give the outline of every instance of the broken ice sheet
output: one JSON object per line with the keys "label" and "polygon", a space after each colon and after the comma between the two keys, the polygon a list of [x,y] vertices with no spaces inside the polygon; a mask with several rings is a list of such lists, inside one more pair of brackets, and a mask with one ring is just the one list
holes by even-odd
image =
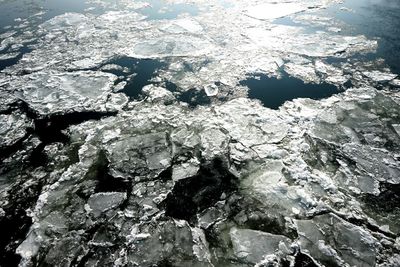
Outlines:
{"label": "broken ice sheet", "polygon": [[210,49],[212,45],[209,41],[202,38],[194,37],[187,37],[178,41],[174,37],[167,36],[155,39],[144,40],[133,47],[132,51],[128,51],[128,55],[133,57],[144,58],[164,57],[171,56],[197,56],[206,54]]}
{"label": "broken ice sheet", "polygon": [[[35,52],[25,55],[21,63],[27,71],[38,68],[43,68],[44,64],[58,68],[72,68],[85,69],[94,67],[103,61],[117,56],[126,55],[139,58],[169,57],[174,56],[192,58],[208,56],[215,63],[209,69],[204,68],[193,73],[201,78],[199,82],[204,83],[209,83],[217,81],[228,81],[229,85],[233,84],[232,79],[238,80],[246,74],[243,67],[248,62],[253,62],[255,58],[264,58],[259,66],[265,72],[276,73],[276,64],[266,64],[274,61],[271,56],[275,58],[289,52],[294,54],[301,53],[307,56],[325,56],[344,51],[349,54],[373,50],[376,45],[375,41],[370,41],[361,36],[357,37],[344,37],[321,33],[309,34],[301,34],[301,30],[282,26],[274,26],[271,31],[262,29],[258,24],[246,18],[234,13],[227,13],[224,20],[203,12],[194,18],[186,18],[174,20],[166,24],[156,21],[145,21],[137,12],[113,11],[94,18],[89,14],[85,15],[70,13],[54,18],[41,26],[41,33],[47,37],[36,46]],[[249,37],[256,44],[249,44],[240,32],[246,32]],[[53,61],[45,60],[47,54],[53,54]],[[315,50],[314,43],[319,43],[320,51]],[[170,75],[167,70],[162,76],[168,79]],[[253,63],[247,68],[256,68]],[[304,38],[303,42],[298,42],[298,38]],[[343,44],[339,47],[333,47],[338,43]],[[117,22],[124,20],[124,26]],[[69,35],[67,39],[63,38],[64,34]],[[113,47],[112,52],[106,47]],[[177,85],[181,81],[174,81]],[[291,5],[296,3],[286,3]]]}
{"label": "broken ice sheet", "polygon": [[[342,265],[348,263],[353,265],[368,266],[375,266],[377,240],[366,231],[359,227],[342,220],[336,216],[328,215],[321,215],[312,220],[297,220],[296,225],[300,234],[300,245],[302,249],[306,250],[319,260],[325,264]],[[337,246],[338,243],[342,245]]]}
{"label": "broken ice sheet", "polygon": [[31,124],[28,119],[24,115],[14,114],[4,115],[6,114],[0,114],[0,151],[14,144],[26,136],[28,127],[31,127]]}
{"label": "broken ice sheet", "polygon": [[[308,34],[303,34],[300,28],[281,25],[275,25],[272,29],[250,28],[247,31],[247,36],[259,46],[264,47],[271,50],[303,55],[313,57],[322,57],[333,56],[339,53],[345,53],[352,54],[357,51],[362,52],[366,52],[375,51],[378,42],[374,40],[369,40],[364,36],[346,36],[329,34],[325,32],[320,32]],[[315,46],[316,42],[320,45]]]}
{"label": "broken ice sheet", "polygon": [[383,71],[379,71],[375,70],[377,71],[367,71],[363,72],[364,75],[374,81],[381,82],[387,82],[392,80],[396,78],[397,76],[396,74],[381,72]]}
{"label": "broken ice sheet", "polygon": [[[229,237],[236,243],[231,254],[254,264],[264,259],[266,254],[274,254],[284,260],[291,252],[290,240],[282,230],[278,233],[270,233],[267,229],[282,229],[265,227],[260,230],[236,227],[228,215],[235,210],[237,199],[228,191],[212,201],[211,207],[204,206],[198,215],[171,200],[174,195],[181,201],[191,197],[198,203],[207,202],[201,197],[209,195],[207,184],[199,188],[190,186],[200,182],[204,174],[218,185],[218,181],[212,172],[198,175],[198,161],[218,156],[230,155],[230,142],[243,145],[242,153],[246,153],[246,160],[253,162],[247,166],[245,162],[238,162],[246,168],[236,170],[240,183],[240,191],[235,191],[244,202],[255,200],[251,207],[284,213],[291,222],[294,218],[311,223],[310,217],[321,203],[328,205],[336,197],[343,202],[354,197],[344,190],[333,195],[325,193],[322,200],[320,191],[308,181],[312,176],[307,166],[302,171],[301,152],[308,148],[299,149],[291,146],[305,138],[301,131],[312,128],[309,124],[318,123],[317,112],[298,112],[299,109],[309,110],[316,109],[328,112],[332,109],[355,107],[349,102],[360,101],[389,101],[389,97],[383,96],[375,98],[376,92],[372,88],[361,90],[349,90],[346,95],[339,95],[334,98],[318,101],[297,101],[295,106],[285,105],[285,112],[267,109],[248,99],[237,99],[218,106],[191,110],[179,105],[167,105],[145,101],[136,104],[134,109],[123,111],[115,117],[70,127],[76,136],[82,135],[84,144],[80,150],[80,162],[64,172],[61,183],[72,191],[78,186],[87,188],[89,202],[88,211],[93,208],[106,212],[111,207],[115,219],[124,230],[111,227],[110,234],[118,236],[117,246],[129,246],[135,253],[129,251],[128,262],[148,260],[153,264],[165,260],[166,254],[168,261],[184,262],[181,256],[173,257],[171,253],[178,250],[191,259],[194,242],[201,232],[191,237],[188,224],[176,219],[170,223],[170,215],[181,219],[178,207],[191,216],[193,225],[215,231],[217,240]],[[135,179],[131,195],[126,192],[127,203],[120,213],[117,207],[120,200],[125,199],[125,192],[94,193],[91,189],[97,178],[90,182],[82,180],[90,166],[96,166],[95,150],[105,148],[109,169],[105,171],[116,177],[129,177]],[[348,245],[346,229],[356,229],[362,237],[370,237],[370,230],[362,226],[355,226],[340,219],[343,224],[342,235],[336,238],[340,243],[336,249],[326,241],[308,245],[303,242],[302,231],[298,232],[301,244],[316,261],[323,262],[320,250],[327,252],[341,251],[340,262],[357,264],[358,257],[351,259],[352,254],[366,255],[366,261],[372,263],[377,252],[371,243],[362,241],[360,246],[353,245],[355,250],[347,252],[341,245]],[[79,204],[68,205],[68,198],[63,198],[64,189],[57,189],[57,183],[47,189],[47,202],[39,202],[35,215],[36,220],[43,221],[42,214],[48,214],[58,207],[55,203],[64,203],[67,212],[77,212],[75,207],[82,209],[87,201],[77,197]],[[268,163],[258,172],[260,164],[256,153],[271,155],[274,148],[287,150],[277,159],[267,159]],[[126,239],[125,231],[132,232],[132,218],[139,220],[142,228],[135,232],[136,239]],[[358,204],[341,207],[349,215],[354,208],[360,214],[364,214]],[[205,245],[197,244],[196,251],[202,255],[213,255]],[[326,113],[319,118],[335,124],[338,120]],[[265,238],[269,246],[254,247],[252,243]],[[163,205],[164,200],[169,198],[168,216],[164,218]],[[228,224],[227,229],[219,230],[217,226],[224,221]],[[174,186],[174,182],[184,184],[187,178],[189,187]],[[184,244],[175,242],[176,235],[185,239]],[[302,177],[292,176],[293,172],[300,173],[299,169],[306,174]],[[114,202],[102,201],[115,196],[121,196]],[[160,242],[160,236],[170,244],[165,247]],[[84,214],[73,218],[84,222]],[[83,239],[80,244],[84,246],[92,240]],[[330,179],[336,179],[327,170],[323,169]],[[215,244],[229,250],[222,241]],[[151,259],[146,253],[150,246],[152,253]],[[323,183],[316,176],[313,183]],[[387,113],[381,111],[380,116],[387,118]],[[20,255],[27,257],[21,246]],[[235,162],[228,171],[234,171]],[[182,252],[182,246],[191,248]],[[271,127],[272,122],[276,122],[276,127]],[[38,246],[47,247],[45,242]],[[128,190],[128,186],[118,190]],[[216,242],[213,238],[207,242]],[[188,197],[186,192],[193,192]],[[192,153],[197,149],[200,153]],[[291,156],[298,159],[292,161]],[[306,234],[306,238],[314,235]],[[194,159],[200,154],[200,159]]]}
{"label": "broken ice sheet", "polygon": [[[272,24],[273,18],[283,16],[301,16],[304,23],[324,24],[325,19],[307,16],[336,1],[255,1],[250,7],[248,2],[236,1],[228,9],[209,1],[195,0],[167,1],[171,4],[199,5],[198,13],[158,20],[140,14],[148,3],[127,0],[111,1],[93,0],[105,8],[104,14],[68,13],[51,19],[29,33],[9,35],[1,47],[17,47],[33,38],[36,42],[17,64],[6,68],[0,75],[1,89],[22,100],[39,115],[66,119],[69,112],[92,111],[116,111],[109,117],[68,126],[63,133],[69,137],[64,143],[41,144],[38,138],[22,148],[27,155],[44,145],[43,152],[50,158],[40,166],[24,166],[11,170],[13,157],[1,171],[20,180],[1,196],[1,203],[16,203],[22,213],[28,212],[34,222],[6,240],[6,255],[17,253],[22,257],[21,266],[41,262],[48,265],[86,265],[197,266],[227,265],[235,266],[285,263],[291,265],[310,263],[323,264],[327,258],[338,265],[373,266],[381,262],[395,262],[397,252],[395,236],[399,230],[395,222],[399,215],[378,203],[397,199],[399,100],[398,92],[378,91],[371,87],[378,83],[384,87],[386,82],[396,84],[396,76],[380,61],[358,62],[358,56],[376,51],[378,42],[366,36],[340,33],[336,30],[307,31],[301,26]],[[277,110],[266,108],[256,101],[248,98],[248,88],[239,84],[250,72],[274,78],[283,76],[284,70],[294,78],[316,84],[326,82],[339,86],[349,80],[357,87],[321,100],[300,99],[288,101]],[[30,122],[25,120],[25,108],[18,106],[10,108],[1,108],[2,137],[8,145],[17,142]],[[136,60],[163,64],[143,77],[133,65]],[[22,174],[36,174],[39,169],[43,174],[41,189],[31,190],[36,178],[24,183]],[[120,91],[131,86],[130,81],[144,99],[129,99]],[[18,219],[13,210],[1,207],[0,218]],[[25,191],[34,192],[32,198],[26,198]],[[2,96],[1,102],[10,107],[10,103]],[[59,248],[65,248],[63,257],[59,257]],[[261,13],[263,7],[275,12]],[[314,237],[322,229],[325,234]],[[397,209],[397,201],[390,204]]]}
{"label": "broken ice sheet", "polygon": [[107,96],[111,93],[111,89],[117,77],[109,73],[86,71],[87,72],[68,72],[64,73],[49,71],[51,72],[37,72],[13,79],[8,88],[9,92],[22,99],[28,103],[33,108],[43,115],[61,112],[91,110],[105,111],[105,104],[107,101]]}

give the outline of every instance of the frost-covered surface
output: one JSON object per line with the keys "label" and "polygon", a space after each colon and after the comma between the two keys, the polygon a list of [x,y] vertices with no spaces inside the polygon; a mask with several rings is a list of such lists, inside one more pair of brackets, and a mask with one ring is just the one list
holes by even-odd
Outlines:
{"label": "frost-covered surface", "polygon": [[[340,28],[346,26],[313,13],[340,1],[251,1],[169,1],[162,13],[177,5],[196,6],[196,14],[181,13],[176,18],[154,19],[142,10],[152,5],[144,1],[114,1],[90,0],[90,4],[101,9],[100,13],[68,13],[52,18],[29,30],[20,32],[10,29],[1,35],[1,59],[17,58],[17,45],[29,44],[29,49],[16,64],[8,66],[0,73],[0,224],[2,233],[0,263],[8,266],[197,266],[400,266],[400,100],[398,76],[390,72],[383,60],[358,60],[357,56],[375,52],[379,43],[365,36],[340,34]],[[329,83],[348,90],[322,100],[298,99],[287,102],[277,110],[264,107],[261,102],[247,97],[248,88],[238,84],[252,73],[281,77],[283,72],[309,83]],[[323,30],[310,31],[303,27],[278,24],[273,19],[289,16],[305,25],[311,24]]]}

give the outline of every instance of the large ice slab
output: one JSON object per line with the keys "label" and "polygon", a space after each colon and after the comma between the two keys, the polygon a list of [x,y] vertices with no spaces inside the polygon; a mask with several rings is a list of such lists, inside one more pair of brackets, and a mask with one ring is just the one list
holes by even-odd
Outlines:
{"label": "large ice slab", "polygon": [[106,110],[105,106],[108,96],[111,92],[116,76],[111,74],[91,71],[67,72],[51,72],[36,72],[13,80],[9,85],[9,91],[17,97],[21,98],[33,108],[43,114],[47,114],[73,111],[92,110]]}
{"label": "large ice slab", "polygon": [[275,254],[278,256],[284,256],[291,253],[291,247],[290,249],[291,240],[284,236],[275,235],[258,231],[251,230],[247,229],[242,229],[232,228],[230,231],[230,235],[232,242],[235,255],[240,259],[252,264],[256,264],[261,262],[266,256],[270,256]]}

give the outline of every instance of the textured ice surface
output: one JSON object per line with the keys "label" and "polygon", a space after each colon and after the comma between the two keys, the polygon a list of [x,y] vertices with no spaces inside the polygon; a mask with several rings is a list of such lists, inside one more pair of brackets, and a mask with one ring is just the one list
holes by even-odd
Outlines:
{"label": "textured ice surface", "polygon": [[[35,209],[35,221],[42,222],[53,212],[60,212],[65,220],[63,241],[74,232],[74,227],[105,218],[119,224],[108,222],[107,227],[118,227],[103,233],[100,229],[96,235],[102,240],[88,240],[84,238],[79,242],[84,247],[90,244],[102,247],[121,242],[134,250],[126,257],[117,256],[121,261],[153,264],[165,260],[181,264],[213,260],[222,263],[227,257],[252,264],[273,259],[277,262],[295,261],[299,252],[293,242],[299,242],[301,251],[323,264],[374,266],[378,258],[384,258],[392,254],[382,248],[378,240],[395,246],[393,237],[399,228],[395,220],[397,209],[386,212],[374,198],[388,194],[379,185],[382,181],[398,186],[397,146],[386,146],[389,139],[395,144],[399,137],[393,129],[368,119],[369,127],[363,120],[362,109],[376,105],[375,120],[398,121],[398,105],[388,94],[369,89],[350,89],[345,94],[322,101],[301,100],[286,104],[281,112],[272,111],[246,99],[233,100],[217,107],[189,110],[185,107],[151,102],[136,104],[134,109],[98,122],[89,122],[71,127],[74,142],[82,143],[79,153],[79,162],[72,164],[42,192]],[[210,205],[210,210],[203,210],[200,214],[187,217],[192,227],[199,225],[197,230],[162,222],[169,218],[163,210],[165,200],[174,196],[180,205],[168,205],[167,211],[180,219],[178,211],[192,213],[189,200],[194,192],[199,205]],[[379,134],[381,139],[369,138],[368,153],[369,163],[365,166],[361,146],[355,154],[349,148],[358,144],[351,135],[361,129],[363,135]],[[214,172],[201,171],[201,161],[212,161],[217,156],[226,162],[217,168],[232,174],[219,179]],[[204,231],[213,233],[213,247],[197,243],[192,231],[201,236]],[[58,234],[46,233],[46,238],[37,245],[46,251]],[[223,192],[214,203],[202,198],[209,192]],[[340,114],[351,109],[356,119],[350,124],[342,120],[351,118]],[[33,247],[28,253],[24,244],[19,250],[21,255],[36,255]],[[341,115],[342,127],[349,127],[346,131],[332,130],[337,123]],[[35,225],[35,233],[44,232],[48,225],[42,223]],[[318,224],[324,229],[324,236],[316,238]],[[327,122],[331,124],[326,133],[321,130]],[[127,197],[120,211],[115,208]],[[281,127],[267,127],[274,121]],[[200,183],[205,178],[210,179],[206,186]],[[173,188],[176,182],[188,185]],[[325,228],[329,228],[333,236],[327,236]],[[74,199],[62,197],[76,195],[82,196]],[[144,254],[152,247],[152,256]],[[101,260],[96,251],[93,260]],[[160,238],[169,244],[161,246]],[[114,253],[125,253],[122,247]],[[140,226],[133,225],[136,220],[140,221]],[[61,212],[60,205],[68,208]],[[234,242],[230,252],[229,242]],[[66,212],[75,214],[69,218]],[[91,220],[87,214],[95,214]],[[158,221],[157,226],[152,225],[154,220]],[[371,118],[373,113],[364,113]],[[290,223],[296,217],[296,224]],[[229,232],[229,240],[224,238]],[[96,192],[101,189],[109,192]]]}
{"label": "textured ice surface", "polygon": [[111,192],[109,193],[98,193],[91,196],[88,201],[88,207],[85,207],[87,211],[94,214],[94,216],[98,216],[105,212],[122,204],[122,203],[126,198],[126,193]]}
{"label": "textured ice surface", "polygon": [[[0,223],[3,232],[0,245],[0,265],[8,261],[11,265],[34,266],[38,263],[51,266],[358,266],[399,266],[400,203],[400,95],[395,89],[398,80],[381,59],[360,59],[378,48],[378,41],[362,35],[351,35],[332,28],[349,26],[313,13],[339,1],[254,1],[250,7],[248,2],[168,1],[168,7],[180,4],[195,5],[198,11],[191,16],[185,12],[166,19],[153,19],[144,14],[153,1],[96,1],[90,1],[100,12],[66,13],[21,32],[10,28],[1,35],[1,58],[14,58],[21,44],[29,44],[29,49],[15,65],[6,67],[0,74]],[[287,75],[315,84],[328,83],[347,90],[322,100],[296,99],[286,102],[277,110],[266,108],[259,101],[248,98],[248,90],[241,82],[254,73],[282,79]],[[139,84],[138,97],[129,99],[124,93],[132,82]],[[155,69],[138,70],[139,62],[156,62]],[[290,15],[299,26],[272,20]],[[319,30],[310,30],[302,25],[315,25]],[[144,78],[140,71],[152,73]]]}
{"label": "textured ice surface", "polygon": [[105,103],[107,102],[113,83],[117,79],[114,75],[101,72],[93,72],[89,71],[85,72],[44,72],[41,71],[22,76],[20,79],[13,79],[8,85],[8,90],[13,94],[27,103],[41,114],[48,114],[62,112],[88,110],[105,110]]}
{"label": "textured ice surface", "polygon": [[284,236],[275,235],[263,232],[246,229],[242,229],[232,228],[230,231],[230,235],[232,242],[234,253],[237,257],[251,264],[255,264],[260,262],[268,255],[280,254],[284,257],[286,255],[291,253],[290,245],[291,243],[290,239]]}
{"label": "textured ice surface", "polygon": [[14,144],[19,140],[23,138],[27,134],[26,130],[30,125],[29,120],[27,120],[25,116],[16,114],[11,114],[7,115],[3,114],[0,114],[0,149],[3,149]]}
{"label": "textured ice surface", "polygon": [[376,250],[379,246],[378,241],[367,232],[359,227],[342,220],[336,216],[324,215],[315,217],[313,220],[303,221],[300,220],[296,222],[300,237],[300,247],[312,255],[321,262],[327,265],[344,265],[375,266],[376,256]]}

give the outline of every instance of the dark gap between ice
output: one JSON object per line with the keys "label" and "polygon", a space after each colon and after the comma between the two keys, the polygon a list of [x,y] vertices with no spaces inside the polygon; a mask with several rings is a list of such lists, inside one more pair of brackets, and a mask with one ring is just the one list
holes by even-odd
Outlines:
{"label": "dark gap between ice", "polygon": [[185,178],[176,182],[172,191],[168,195],[164,202],[166,215],[178,219],[191,220],[193,216],[207,208],[212,206],[219,201],[222,194],[233,192],[237,189],[237,178],[231,173],[223,160],[217,158],[210,162],[203,163],[200,168],[197,174],[192,177]]}
{"label": "dark gap between ice", "polygon": [[193,88],[183,92],[179,92],[176,85],[172,83],[168,83],[167,85],[166,83],[166,88],[170,91],[174,93],[178,93],[175,95],[177,99],[178,100],[182,102],[187,103],[190,108],[194,108],[198,106],[207,105],[209,105],[211,102],[210,98],[207,95],[204,90],[199,90],[195,88]]}

